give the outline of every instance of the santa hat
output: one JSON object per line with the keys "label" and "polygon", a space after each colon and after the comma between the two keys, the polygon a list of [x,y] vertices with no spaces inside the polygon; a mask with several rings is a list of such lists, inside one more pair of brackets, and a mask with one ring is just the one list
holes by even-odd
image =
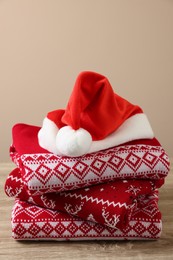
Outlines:
{"label": "santa hat", "polygon": [[43,122],[43,125],[38,135],[38,139],[40,146],[47,150],[56,154],[70,156],[80,156],[89,153],[109,148],[132,140],[146,138],[153,138],[153,132],[146,116],[140,107],[132,104],[123,98],[114,93],[112,88],[108,80],[105,76],[92,72],[81,72],[77,78],[69,101],[65,110],[56,110],[48,113]]}

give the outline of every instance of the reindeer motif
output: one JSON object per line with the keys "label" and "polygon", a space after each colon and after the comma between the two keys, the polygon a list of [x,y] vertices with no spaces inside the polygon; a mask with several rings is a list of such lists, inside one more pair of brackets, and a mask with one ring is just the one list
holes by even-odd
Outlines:
{"label": "reindeer motif", "polygon": [[77,214],[82,208],[84,204],[83,201],[80,205],[76,205],[74,206],[70,204],[68,204],[66,203],[64,207],[64,208],[67,212],[68,213],[71,215],[77,215]]}
{"label": "reindeer motif", "polygon": [[6,186],[5,190],[8,196],[11,197],[17,197],[20,193],[22,189],[22,187],[17,187],[14,189],[11,188],[13,187]]}
{"label": "reindeer motif", "polygon": [[116,226],[119,221],[119,219],[120,215],[117,216],[116,214],[112,215],[112,217],[108,216],[110,215],[109,212],[106,212],[106,208],[104,206],[102,209],[102,215],[105,221],[105,224],[110,227],[116,229],[114,228],[118,228]]}
{"label": "reindeer motif", "polygon": [[55,201],[48,199],[47,198],[44,194],[43,196],[42,194],[41,199],[43,203],[45,207],[46,205],[47,208],[54,209],[56,205],[55,206]]}

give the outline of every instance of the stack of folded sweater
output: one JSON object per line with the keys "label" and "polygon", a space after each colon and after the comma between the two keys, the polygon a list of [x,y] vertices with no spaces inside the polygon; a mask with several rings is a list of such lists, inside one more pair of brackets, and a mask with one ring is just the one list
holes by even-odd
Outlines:
{"label": "stack of folded sweater", "polygon": [[167,154],[154,136],[147,118],[140,107],[133,105],[113,92],[109,82],[104,76],[93,72],[83,72],[78,77],[66,109],[50,112],[44,120],[42,128],[24,124],[16,124],[12,129],[13,142],[10,149],[10,155],[17,168],[10,173],[5,184],[5,190],[7,195],[15,198],[15,204],[12,211],[12,234],[14,239],[22,240],[27,239],[70,240],[75,239],[79,240],[104,239],[156,239],[160,237],[162,227],[161,214],[158,208],[158,190],[163,184],[169,170],[169,160]]}

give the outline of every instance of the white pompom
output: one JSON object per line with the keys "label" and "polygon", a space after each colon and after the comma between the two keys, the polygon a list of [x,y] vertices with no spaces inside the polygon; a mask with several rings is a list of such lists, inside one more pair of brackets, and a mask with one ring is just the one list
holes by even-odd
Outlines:
{"label": "white pompom", "polygon": [[43,121],[43,123],[42,127],[38,133],[38,141],[40,146],[45,149],[55,154],[59,154],[58,153],[56,146],[56,137],[59,129],[58,128],[55,123],[47,118],[46,117]]}
{"label": "white pompom", "polygon": [[92,142],[92,138],[89,132],[82,128],[81,128],[77,130],[72,129],[70,126],[64,126],[66,127],[62,127],[58,132],[56,138],[56,146],[59,154],[60,154],[73,157],[81,156],[85,154],[89,151]]}

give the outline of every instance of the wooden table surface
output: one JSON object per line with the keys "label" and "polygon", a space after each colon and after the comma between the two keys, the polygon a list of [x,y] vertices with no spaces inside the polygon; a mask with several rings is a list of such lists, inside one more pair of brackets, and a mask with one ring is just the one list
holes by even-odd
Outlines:
{"label": "wooden table surface", "polygon": [[40,259],[44,260],[51,259],[63,260],[68,259],[74,260],[81,259],[116,259],[120,260],[125,259],[134,260],[138,259],[141,260],[145,259],[150,260],[162,260],[173,259],[173,163],[171,171],[166,179],[165,185],[160,190],[160,199],[159,206],[162,213],[163,223],[163,229],[161,238],[156,241],[100,241],[62,242],[48,242],[44,241],[40,242],[32,241],[19,242],[12,239],[11,236],[11,223],[10,225],[11,210],[13,203],[13,199],[8,198],[4,193],[4,182],[9,172],[14,168],[14,164],[0,164],[0,241],[0,260],[27,260]]}

